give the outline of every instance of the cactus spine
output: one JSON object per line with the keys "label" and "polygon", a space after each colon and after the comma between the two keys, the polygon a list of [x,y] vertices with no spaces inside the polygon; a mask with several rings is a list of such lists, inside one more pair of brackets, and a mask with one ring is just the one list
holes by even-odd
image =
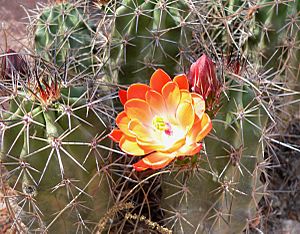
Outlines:
{"label": "cactus spine", "polygon": [[89,233],[108,209],[111,201],[109,182],[106,177],[107,173],[106,169],[109,152],[110,141],[105,138],[107,120],[95,110],[103,108],[103,103],[94,100],[83,86],[79,87],[60,88],[58,83],[51,79],[50,83],[39,84],[39,80],[26,83],[25,90],[20,86],[15,94],[7,98],[10,104],[9,110],[1,109],[2,115],[1,122],[3,131],[0,160],[7,170],[7,180],[17,194],[17,201],[20,208],[15,215],[16,220],[20,218],[27,228],[29,232],[34,231],[41,232],[46,231],[64,233],[73,233],[78,232]]}
{"label": "cactus spine", "polygon": [[225,99],[222,101],[223,106],[213,122],[214,130],[210,138],[205,140],[206,155],[201,158],[198,163],[199,169],[190,169],[178,175],[175,171],[173,175],[165,176],[162,184],[163,194],[162,206],[166,210],[167,220],[174,220],[168,224],[174,227],[174,233],[241,233],[255,216],[257,211],[257,205],[262,195],[262,188],[259,180],[261,171],[259,165],[263,160],[263,142],[261,142],[262,133],[266,125],[266,121],[267,117],[264,110],[257,101],[253,90],[247,84],[238,84],[233,82],[229,86],[235,89],[228,91],[227,96],[229,100]]}
{"label": "cactus spine", "polygon": [[[152,227],[165,226],[176,233],[239,233],[248,227],[257,210],[257,204],[265,190],[259,179],[264,166],[263,155],[265,149],[266,127],[269,120],[277,121],[269,111],[278,108],[273,102],[280,102],[280,94],[286,91],[282,78],[299,83],[299,49],[296,45],[299,40],[299,2],[291,0],[283,3],[276,1],[210,1],[176,0],[115,0],[101,8],[113,13],[115,18],[108,42],[107,58],[98,58],[108,69],[107,76],[120,84],[147,83],[155,68],[162,68],[171,76],[185,71],[187,60],[204,51],[214,54],[219,64],[226,69],[222,56],[226,53],[226,59],[231,53],[248,59],[246,72],[235,71],[226,72],[220,110],[213,122],[214,130],[209,138],[205,139],[205,147],[200,157],[194,156],[191,161],[178,162],[180,169],[169,167],[171,172],[163,170],[149,176],[152,172],[134,173],[129,165],[136,159],[124,155],[113,164],[119,177],[116,183],[116,208],[130,202],[132,210],[123,214],[113,207],[109,213],[120,218],[114,219],[109,229],[121,233],[134,226],[133,232],[148,231],[152,220]],[[2,125],[4,131],[0,162],[7,167],[11,186],[18,192],[21,211],[17,212],[16,219],[20,217],[31,231],[90,232],[109,206],[111,185],[105,178],[108,167],[109,142],[101,141],[106,128],[102,121],[101,101],[91,101],[87,88],[68,87],[60,90],[60,97],[56,97],[46,105],[30,95],[22,82],[16,95],[3,98],[10,101],[10,110],[3,108]],[[36,21],[35,48],[48,62],[61,66],[65,63],[76,73],[91,72],[94,63],[93,48],[94,30],[82,9],[76,5],[64,2],[52,6],[44,10]],[[110,217],[105,217],[103,226],[107,225]],[[268,71],[268,77],[256,68]],[[162,189],[162,202],[158,205]],[[164,211],[157,211],[161,205]],[[117,7],[116,12],[110,7]],[[44,89],[50,88],[45,84]]]}
{"label": "cactus spine", "polygon": [[41,55],[41,57],[48,61],[56,64],[59,66],[65,65],[76,74],[81,72],[90,73],[94,71],[93,65],[97,62],[93,54],[95,35],[95,27],[89,17],[78,4],[62,2],[63,3],[57,3],[44,8],[36,20],[35,25],[35,32],[34,45],[37,53]]}
{"label": "cactus spine", "polygon": [[111,69],[113,72],[113,77],[121,84],[130,84],[136,82],[146,82],[156,68],[162,68],[171,75],[182,71],[184,67],[186,60],[185,54],[189,47],[192,35],[188,25],[190,19],[189,6],[186,1],[179,0],[173,1],[166,0],[144,1],[139,0],[135,1],[124,0],[121,5],[116,11],[116,16],[112,38],[111,65]]}

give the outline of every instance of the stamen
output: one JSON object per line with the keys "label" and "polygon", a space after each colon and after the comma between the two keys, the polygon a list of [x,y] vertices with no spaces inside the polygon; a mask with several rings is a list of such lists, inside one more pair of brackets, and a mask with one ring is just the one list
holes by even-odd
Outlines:
{"label": "stamen", "polygon": [[152,121],[152,123],[156,130],[162,131],[166,130],[166,124],[163,118],[159,116],[155,116]]}
{"label": "stamen", "polygon": [[152,123],[156,130],[160,131],[164,131],[165,134],[169,136],[171,136],[173,132],[172,129],[172,127],[170,123],[166,122],[165,121],[161,116],[155,116],[152,121]]}
{"label": "stamen", "polygon": [[167,127],[164,131],[166,135],[171,136],[173,133],[171,126],[171,124],[167,123],[166,122],[166,127]]}

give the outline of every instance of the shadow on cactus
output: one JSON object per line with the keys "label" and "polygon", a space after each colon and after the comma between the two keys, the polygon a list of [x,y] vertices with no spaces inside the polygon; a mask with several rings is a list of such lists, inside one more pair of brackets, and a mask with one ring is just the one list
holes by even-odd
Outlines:
{"label": "shadow on cactus", "polygon": [[108,118],[111,109],[105,100],[110,100],[109,96],[99,95],[100,90],[87,89],[86,85],[63,87],[52,68],[45,65],[39,66],[27,65],[33,68],[28,71],[26,78],[22,80],[15,76],[11,81],[11,86],[5,87],[11,90],[8,96],[1,96],[1,103],[9,103],[1,107],[1,119],[2,139],[0,163],[8,170],[4,177],[17,195],[11,198],[6,198],[9,204],[18,204],[18,208],[12,212],[15,229],[21,230],[17,220],[21,220],[26,226],[26,232],[34,231],[39,232],[45,231],[63,233],[73,233],[78,232],[87,233],[91,232],[101,218],[107,211],[111,204],[113,197],[111,193],[110,156],[113,151],[111,147],[111,142],[107,137],[110,122]]}

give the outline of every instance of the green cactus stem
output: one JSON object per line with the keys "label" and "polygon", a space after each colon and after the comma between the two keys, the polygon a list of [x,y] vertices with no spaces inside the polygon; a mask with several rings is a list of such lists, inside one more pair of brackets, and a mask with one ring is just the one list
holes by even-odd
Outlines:
{"label": "green cactus stem", "polygon": [[89,19],[89,17],[78,4],[62,2],[63,3],[57,3],[44,8],[36,20],[34,44],[37,53],[41,55],[42,58],[59,66],[66,64],[69,70],[73,70],[77,74],[81,72],[86,73],[90,73],[94,71],[94,65],[96,60],[93,54],[95,31],[95,27]]}
{"label": "green cactus stem", "polygon": [[178,72],[183,70],[186,60],[185,54],[188,50],[191,42],[192,33],[189,27],[190,15],[189,10],[189,6],[186,1],[178,0],[175,1],[165,0],[143,1],[139,0],[124,0],[121,5],[116,11],[116,16],[112,38],[112,44],[110,68],[113,72],[113,78],[120,84],[131,84],[135,82],[147,82],[155,69],[160,68],[164,69],[171,76]]}
{"label": "green cactus stem", "polygon": [[59,89],[49,85],[34,95],[27,92],[20,91],[10,99],[10,108],[6,110],[2,109],[3,116],[1,120],[3,132],[0,158],[1,162],[7,169],[7,178],[10,185],[16,192],[19,209],[16,213],[14,219],[21,219],[30,231],[58,233],[90,233],[110,206],[111,200],[109,182],[107,175],[107,161],[110,150],[110,140],[105,137],[107,127],[105,118],[96,111],[95,105],[101,109],[101,103],[89,99],[86,91],[83,87],[79,88],[72,87]]}
{"label": "green cactus stem", "polygon": [[266,124],[267,116],[259,100],[255,90],[247,84],[232,82],[226,96],[223,96],[222,107],[215,119],[213,121],[213,130],[211,136],[205,139],[205,144],[206,156],[201,153],[202,157],[198,161],[197,168],[193,168],[181,173],[175,172],[169,175],[164,175],[162,187],[163,193],[162,206],[166,213],[165,223],[169,226],[173,228],[174,233],[241,233],[256,215],[258,202],[262,194],[263,185],[261,187],[260,178],[261,168],[260,164],[263,160],[263,151],[264,147],[262,139],[263,134]]}

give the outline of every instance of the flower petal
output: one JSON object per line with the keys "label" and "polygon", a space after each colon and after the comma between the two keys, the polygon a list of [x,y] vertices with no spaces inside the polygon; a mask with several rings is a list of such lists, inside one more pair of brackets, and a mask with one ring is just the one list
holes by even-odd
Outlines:
{"label": "flower petal", "polygon": [[163,88],[162,91],[163,97],[165,100],[166,105],[168,110],[169,117],[172,121],[173,116],[175,117],[176,110],[179,104],[181,95],[180,92],[180,91],[176,83],[172,82],[168,82]]}
{"label": "flower petal", "polygon": [[173,142],[168,142],[168,140],[166,139],[162,139],[162,137],[158,136],[156,137],[158,138],[153,138],[153,140],[148,142],[144,140],[140,140],[139,138],[136,139],[139,145],[144,149],[146,149],[150,151],[158,151],[166,153],[171,153],[176,151],[182,147],[185,144],[186,140],[185,135],[183,135],[183,138],[179,136],[177,139],[171,139],[169,140]]}
{"label": "flower petal", "polygon": [[199,152],[202,148],[202,144],[196,143],[195,143],[191,145],[185,145],[178,150],[177,155],[178,156],[192,156]]}
{"label": "flower petal", "polygon": [[129,125],[130,120],[125,112],[126,111],[121,111],[123,112],[119,113],[116,119],[116,123],[119,128],[122,132],[128,136],[133,137],[135,136],[131,133],[130,132],[128,128],[128,123]]}
{"label": "flower petal", "polygon": [[153,151],[160,151],[165,149],[165,145],[164,145],[160,142],[157,141],[157,139],[152,139],[152,141],[148,141],[150,142],[143,140],[141,140],[138,138],[136,139],[139,145],[144,149],[150,150]]}
{"label": "flower petal", "polygon": [[152,112],[153,113],[157,115],[163,116],[166,112],[166,109],[165,102],[161,94],[156,91],[152,90],[151,90],[146,93],[146,100],[150,107]]}
{"label": "flower petal", "polygon": [[192,95],[191,93],[193,101],[195,112],[195,114],[199,117],[197,118],[201,119],[205,111],[205,102],[202,96],[196,93],[192,93]]}
{"label": "flower petal", "polygon": [[175,154],[164,153],[160,152],[155,152],[145,157],[141,160],[134,164],[133,166],[136,171],[142,171],[148,169],[160,169],[166,166],[175,158]]}
{"label": "flower petal", "polygon": [[180,90],[181,95],[180,102],[184,102],[193,103],[193,101],[191,93],[186,90]]}
{"label": "flower petal", "polygon": [[181,102],[178,107],[176,111],[176,118],[178,121],[183,130],[187,132],[190,130],[193,125],[195,117],[194,109],[191,103],[185,102]]}
{"label": "flower petal", "polygon": [[153,151],[151,150],[146,150],[140,147],[137,143],[135,138],[132,138],[125,135],[124,134],[120,140],[119,145],[122,150],[123,151],[128,154],[136,156],[141,156],[149,153]]}
{"label": "flower petal", "polygon": [[136,83],[138,84],[134,84],[130,85],[127,91],[127,99],[129,100],[135,98],[145,100],[146,92],[151,89],[150,88],[148,85],[142,84]]}
{"label": "flower petal", "polygon": [[167,73],[166,73],[161,69],[157,69],[153,74],[151,77],[150,82],[150,87],[154,90],[160,93],[162,89],[165,84],[171,81],[171,79]]}
{"label": "flower petal", "polygon": [[109,135],[107,136],[110,138],[114,141],[117,142],[119,142],[122,136],[124,135],[122,131],[118,129],[113,129]]}
{"label": "flower petal", "polygon": [[119,96],[120,102],[124,105],[126,103],[127,99],[127,91],[125,90],[119,90],[118,94]]}
{"label": "flower petal", "polygon": [[185,146],[186,140],[185,138],[179,138],[171,145],[166,145],[165,148],[160,150],[161,152],[170,153],[174,152],[181,148],[184,144]]}
{"label": "flower petal", "polygon": [[205,113],[203,116],[199,125],[200,130],[201,129],[198,133],[196,138],[196,142],[199,142],[200,141],[211,131],[212,127],[212,123],[208,115]]}
{"label": "flower petal", "polygon": [[137,119],[146,125],[151,124],[152,119],[153,117],[149,106],[147,102],[143,100],[139,99],[131,99],[127,101],[124,106],[124,110],[129,118],[132,119]]}
{"label": "flower petal", "polygon": [[176,77],[172,80],[177,83],[178,87],[181,89],[189,90],[189,85],[187,77],[185,74],[180,74],[182,75],[174,76]]}
{"label": "flower petal", "polygon": [[149,128],[146,127],[136,119],[133,120],[131,120],[129,124],[129,131],[134,135],[141,141],[152,142],[153,140],[153,135],[151,130],[153,129]]}

